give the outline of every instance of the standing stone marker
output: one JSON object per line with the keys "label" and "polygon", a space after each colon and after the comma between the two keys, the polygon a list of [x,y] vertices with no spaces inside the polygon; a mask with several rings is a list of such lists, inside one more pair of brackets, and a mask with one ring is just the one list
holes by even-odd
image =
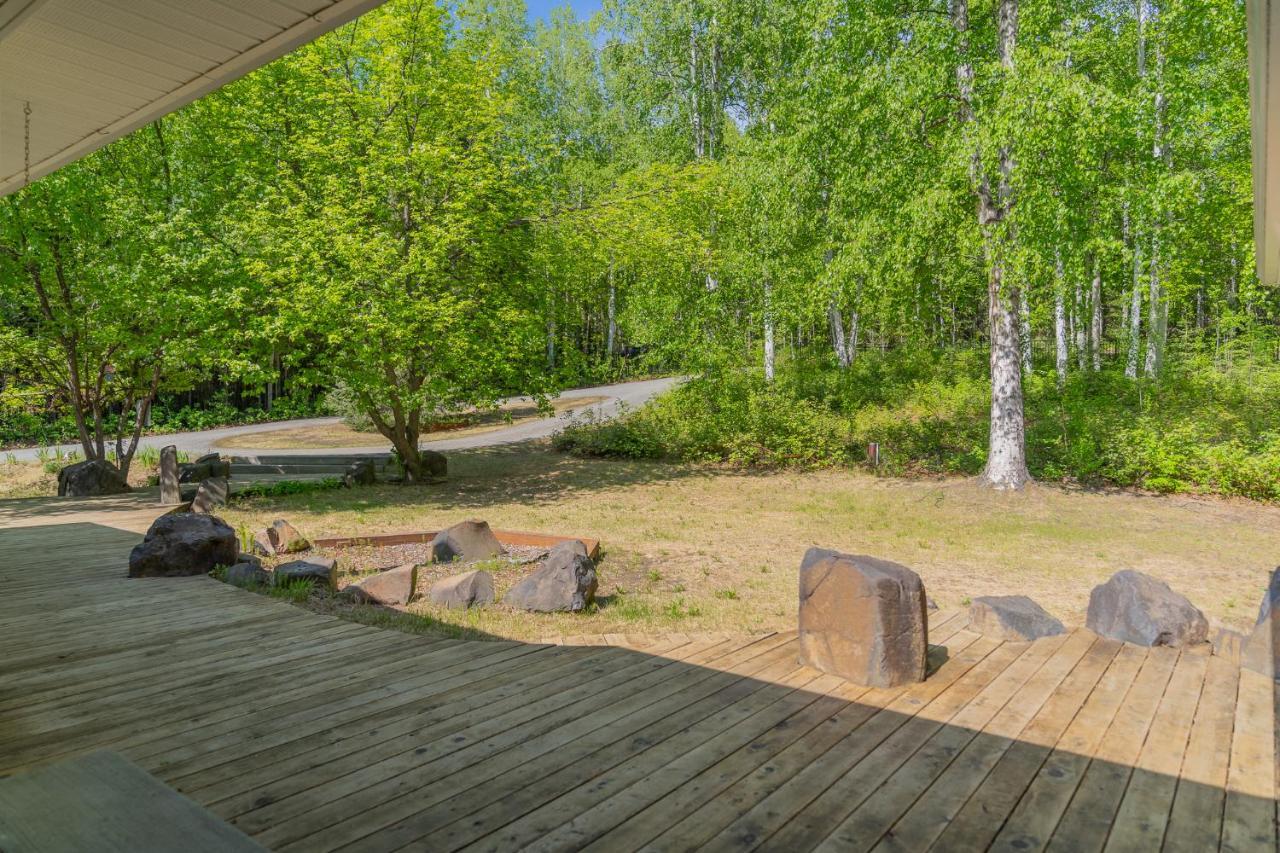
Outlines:
{"label": "standing stone marker", "polygon": [[161,449],[160,456],[160,504],[165,505],[176,505],[182,503],[179,482],[179,470],[176,445],[168,445]]}
{"label": "standing stone marker", "polygon": [[864,686],[891,687],[925,680],[926,672],[927,638],[926,598],[923,582],[915,572],[896,563],[860,555],[850,555],[811,547],[801,563],[799,582],[799,641],[803,663]]}
{"label": "standing stone marker", "polygon": [[1280,567],[1272,572],[1268,587],[1263,597],[1255,626],[1244,645],[1241,655],[1241,663],[1244,668],[1263,674],[1273,679],[1280,680],[1280,617]]}

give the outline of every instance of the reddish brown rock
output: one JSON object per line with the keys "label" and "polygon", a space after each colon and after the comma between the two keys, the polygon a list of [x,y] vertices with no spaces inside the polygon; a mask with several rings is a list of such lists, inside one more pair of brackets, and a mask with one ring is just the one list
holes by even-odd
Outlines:
{"label": "reddish brown rock", "polygon": [[360,579],[347,587],[345,591],[359,602],[387,605],[403,605],[408,604],[416,590],[417,576],[417,567],[411,563],[401,566],[387,569]]}
{"label": "reddish brown rock", "polygon": [[1137,571],[1122,570],[1091,591],[1085,625],[1100,636],[1144,646],[1188,647],[1205,642],[1208,637],[1208,622],[1202,612],[1163,582]]}
{"label": "reddish brown rock", "polygon": [[472,607],[489,605],[494,602],[495,596],[493,576],[487,571],[473,571],[446,578],[433,584],[429,593],[432,602],[438,605],[454,609],[468,609]]}
{"label": "reddish brown rock", "polygon": [[924,680],[926,673],[927,637],[926,595],[920,576],[904,566],[871,557],[812,548],[806,553],[800,569],[799,639],[803,663],[870,687],[890,687]]}
{"label": "reddish brown rock", "polygon": [[274,553],[279,554],[294,553],[306,550],[311,547],[309,541],[287,521],[282,519],[276,519],[266,531],[267,537]]}

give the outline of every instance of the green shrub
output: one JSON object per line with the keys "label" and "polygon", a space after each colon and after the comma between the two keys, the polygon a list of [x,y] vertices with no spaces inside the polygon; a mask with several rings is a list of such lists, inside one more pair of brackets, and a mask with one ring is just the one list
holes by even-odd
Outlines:
{"label": "green shrub", "polygon": [[[868,443],[880,444],[880,472],[895,475],[978,474],[986,461],[989,396],[984,350],[943,353],[912,351],[862,353],[849,371],[803,360],[785,364],[771,386],[750,368],[726,370],[691,380],[644,407],[609,420],[577,420],[554,437],[554,446],[577,455],[675,459],[750,467],[816,467],[866,464]],[[1024,383],[1029,468],[1037,479],[1105,483],[1164,492],[1207,492],[1280,501],[1280,366],[1271,355],[1225,359],[1191,345],[1172,342],[1160,381],[1127,379],[1118,366],[1095,373],[1073,372],[1061,390],[1052,372],[1031,373]]]}

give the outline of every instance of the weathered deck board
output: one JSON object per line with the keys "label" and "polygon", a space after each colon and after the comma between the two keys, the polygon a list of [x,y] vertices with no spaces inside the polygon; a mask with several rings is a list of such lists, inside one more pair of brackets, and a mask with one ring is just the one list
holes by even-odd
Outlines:
{"label": "weathered deck board", "polygon": [[159,510],[133,496],[99,501],[15,501],[0,506],[0,611],[5,654],[0,660],[0,773],[46,764],[106,748],[123,755],[268,847],[293,850],[510,849],[926,850],[1277,849],[1275,684],[1214,657],[1116,644],[1083,631],[1026,645],[1001,644],[968,632],[962,614],[933,614],[932,674],[925,683],[891,690],[862,689],[798,665],[794,635],[696,635],[581,637],[555,645],[416,637],[348,623],[200,578],[132,581],[123,577],[127,552]]}

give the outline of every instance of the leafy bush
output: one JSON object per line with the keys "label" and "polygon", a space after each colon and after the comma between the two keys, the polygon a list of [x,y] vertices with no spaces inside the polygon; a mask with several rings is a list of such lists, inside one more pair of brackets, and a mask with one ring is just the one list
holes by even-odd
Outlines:
{"label": "leafy bush", "polygon": [[[944,354],[913,351],[863,353],[849,371],[804,361],[787,364],[771,387],[749,369],[729,370],[692,380],[646,406],[612,421],[589,418],[574,422],[554,438],[555,447],[580,455],[678,459],[750,467],[815,467],[866,464],[868,442],[879,443],[881,474],[978,474],[985,463],[989,401],[985,351],[975,350]],[[1114,484],[1166,492],[1206,492],[1280,501],[1280,364],[1270,357],[1236,359],[1228,366],[1195,346],[1171,346],[1164,374],[1158,382],[1127,379],[1119,369],[1073,374],[1061,390],[1051,372],[1034,373],[1025,379],[1028,461],[1034,477]]]}

